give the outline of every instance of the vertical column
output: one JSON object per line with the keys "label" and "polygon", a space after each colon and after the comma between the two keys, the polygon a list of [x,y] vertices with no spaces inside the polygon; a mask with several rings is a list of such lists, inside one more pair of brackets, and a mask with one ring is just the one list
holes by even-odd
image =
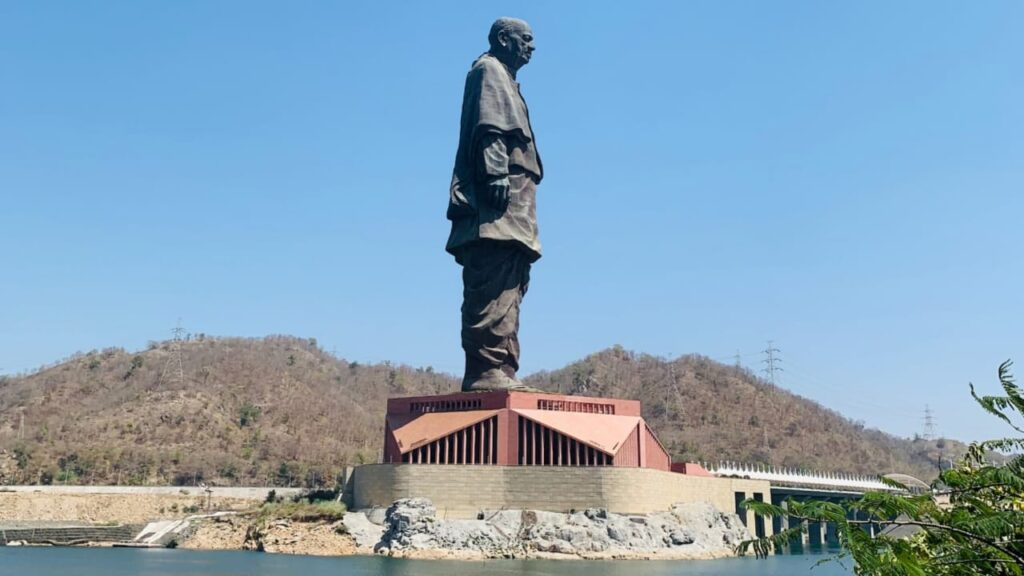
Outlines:
{"label": "vertical column", "polygon": [[[744,521],[748,529],[752,533],[757,534],[757,517],[753,510],[748,509],[744,508]],[[753,494],[745,494],[745,497],[753,497]],[[763,526],[762,531],[763,533]]]}
{"label": "vertical column", "polygon": [[638,461],[638,466],[642,468],[646,468],[648,463],[647,456],[646,443],[647,435],[646,424],[642,419],[638,425],[638,452],[639,456]]}
{"label": "vertical column", "polygon": [[531,423],[532,428],[531,445],[533,452],[533,464],[537,466],[542,464],[543,459],[541,446],[541,442],[543,433],[540,427],[535,421]]}
{"label": "vertical column", "polygon": [[512,464],[511,457],[512,452],[510,452],[509,447],[508,438],[515,435],[510,433],[510,411],[506,409],[498,412],[496,431],[498,434],[497,456],[496,463],[500,465],[507,465]]}
{"label": "vertical column", "polygon": [[752,525],[748,518],[748,512],[743,503],[746,498],[745,492],[741,491],[734,491],[734,509],[735,513],[747,528],[753,533]]}
{"label": "vertical column", "polygon": [[520,441],[518,432],[520,416],[510,410],[506,410],[509,420],[509,424],[506,430],[509,455],[509,464],[513,464],[517,463],[520,451],[519,441]]}
{"label": "vertical column", "polygon": [[538,432],[539,440],[538,444],[539,450],[539,465],[545,465],[547,461],[547,435],[547,431],[538,424]]}
{"label": "vertical column", "polygon": [[520,446],[517,452],[518,460],[518,464],[522,466],[527,463],[526,448],[527,444],[526,443],[525,419],[517,418],[518,424],[516,428]]}
{"label": "vertical column", "polygon": [[490,464],[489,443],[488,444],[489,434],[490,419],[481,422],[480,440],[479,438],[481,461],[484,464]]}
{"label": "vertical column", "polygon": [[808,527],[808,542],[811,547],[820,547],[822,542],[821,536],[822,524],[823,523],[815,521],[816,522],[809,522]]}
{"label": "vertical column", "polygon": [[[755,534],[757,538],[762,538],[766,536],[765,525],[765,520],[762,515],[755,513],[754,518]],[[753,500],[760,502],[764,501],[764,494],[756,491],[753,495]]]}
{"label": "vertical column", "polygon": [[384,441],[385,453],[384,461],[389,463],[393,462],[397,459],[401,462],[401,457],[400,450],[395,450],[393,438],[390,427],[386,419],[385,421]]}
{"label": "vertical column", "polygon": [[[785,523],[786,529],[799,527],[800,523],[799,519],[787,515],[785,518]],[[803,539],[801,535],[796,535],[790,538],[789,543],[790,547],[796,546],[802,544]],[[788,512],[788,502],[783,502],[782,505]]]}
{"label": "vertical column", "polygon": [[476,430],[480,424],[475,424],[469,428],[470,461],[467,463],[474,464],[479,464],[479,460],[477,456],[477,451],[478,445],[476,441]]}
{"label": "vertical column", "polygon": [[[787,513],[779,518],[780,522],[780,530],[776,533],[783,531],[788,530],[790,526],[790,518]],[[779,504],[783,509],[788,512],[788,501],[783,501]]]}
{"label": "vertical column", "polygon": [[482,423],[481,431],[479,440],[482,460],[485,464],[492,465],[494,464],[494,457],[490,442],[492,431],[494,424],[494,419],[490,418]]}

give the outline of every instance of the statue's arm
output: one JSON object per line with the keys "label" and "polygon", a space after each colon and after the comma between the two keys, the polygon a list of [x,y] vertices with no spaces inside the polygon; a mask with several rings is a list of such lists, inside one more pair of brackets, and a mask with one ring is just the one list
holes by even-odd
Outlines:
{"label": "statue's arm", "polygon": [[492,206],[502,212],[507,208],[509,201],[509,193],[508,168],[509,158],[505,138],[502,134],[495,132],[489,132],[480,139],[480,150],[478,158],[478,165],[480,169],[480,178],[485,182],[486,198]]}

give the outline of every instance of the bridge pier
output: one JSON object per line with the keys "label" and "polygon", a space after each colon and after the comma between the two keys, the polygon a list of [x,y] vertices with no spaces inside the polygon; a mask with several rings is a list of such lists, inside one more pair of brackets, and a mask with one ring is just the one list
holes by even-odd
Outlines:
{"label": "bridge pier", "polygon": [[[756,538],[762,538],[766,536],[765,525],[765,518],[760,514],[754,514],[754,530]],[[755,492],[753,495],[753,499],[758,502],[764,502],[764,497],[763,493]]]}
{"label": "bridge pier", "polygon": [[[863,521],[867,520],[871,517],[868,513],[857,510],[851,510],[852,514],[848,514],[848,519],[856,521]],[[876,525],[872,523],[870,523],[859,526],[873,538],[876,536]]]}
{"label": "bridge pier", "polygon": [[838,546],[839,542],[836,524],[831,522],[826,524],[826,533],[825,542],[826,546],[833,547]]}
{"label": "bridge pier", "polygon": [[822,522],[809,522],[807,526],[807,538],[809,546],[813,548],[821,547],[822,543]]}
{"label": "bridge pier", "polygon": [[[776,516],[772,518],[772,530],[773,534],[777,534],[784,530],[787,530],[789,526],[789,516]],[[785,509],[786,507],[786,502],[778,503],[774,503],[772,504],[779,505]]]}

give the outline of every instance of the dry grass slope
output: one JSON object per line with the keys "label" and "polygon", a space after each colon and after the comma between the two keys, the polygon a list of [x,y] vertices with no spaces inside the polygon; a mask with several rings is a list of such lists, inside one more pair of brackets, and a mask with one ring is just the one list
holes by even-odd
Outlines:
{"label": "dry grass slope", "polygon": [[[441,393],[457,390],[458,379],[432,370],[388,364],[363,365],[339,359],[319,348],[315,340],[281,336],[252,339],[198,336],[180,342],[181,377],[173,342],[154,343],[136,354],[116,348],[83,353],[26,376],[0,378],[0,483],[191,484],[202,481],[226,485],[329,485],[344,466],[378,459],[385,403],[388,396]],[[903,471],[930,480],[939,448],[933,443],[903,440],[863,427],[819,405],[770,386],[747,373],[694,355],[670,361],[613,348],[596,354],[560,370],[531,376],[529,384],[543,389],[592,395],[641,399],[647,418],[671,452],[679,459],[728,459],[853,472]],[[963,446],[946,440],[945,453],[952,456]]]}
{"label": "dry grass slope", "polygon": [[822,406],[765,382],[744,369],[725,365],[695,354],[671,360],[630,352],[617,347],[594,354],[561,370],[530,376],[528,383],[538,388],[566,393],[640,399],[644,416],[676,461],[707,461],[730,460],[807,469],[871,474],[895,472],[907,473],[928,481],[937,476],[937,458],[959,457],[966,449],[962,443],[950,440],[927,441],[902,439],[864,426]]}
{"label": "dry grass slope", "polygon": [[26,377],[10,378],[0,385],[0,448],[8,452],[7,466],[0,462],[0,481],[69,483],[190,484],[201,481],[223,484],[330,484],[342,466],[376,460],[383,433],[383,415],[387,396],[435,393],[454,389],[455,380],[429,370],[384,364],[367,366],[338,359],[320,349],[314,340],[280,336],[257,339],[199,337],[180,343],[184,379],[180,378],[171,342],[156,343],[135,355],[119,349],[88,352]]}

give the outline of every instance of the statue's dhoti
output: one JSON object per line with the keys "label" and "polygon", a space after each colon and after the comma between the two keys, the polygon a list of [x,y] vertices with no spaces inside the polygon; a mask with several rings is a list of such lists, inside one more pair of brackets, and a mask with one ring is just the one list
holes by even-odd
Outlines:
{"label": "statue's dhoti", "polygon": [[519,366],[520,347],[518,337],[520,304],[528,288],[530,266],[535,257],[516,242],[489,240],[481,240],[464,247],[460,255],[463,268],[464,298],[462,309],[462,345],[466,354],[466,372],[462,390],[503,388],[519,385],[514,379]]}

